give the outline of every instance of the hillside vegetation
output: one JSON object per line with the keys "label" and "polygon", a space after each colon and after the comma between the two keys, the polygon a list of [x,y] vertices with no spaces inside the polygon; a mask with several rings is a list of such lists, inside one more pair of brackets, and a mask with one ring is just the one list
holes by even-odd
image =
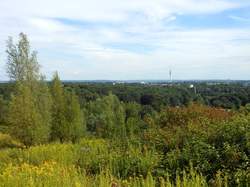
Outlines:
{"label": "hillside vegetation", "polygon": [[[215,106],[205,102],[204,97],[195,94],[191,100],[183,94],[178,101],[171,99],[164,100],[165,96],[161,94],[158,98],[147,93],[140,97],[140,101],[127,98],[121,98],[121,90],[113,88],[108,93],[99,93],[100,89],[90,92],[74,85],[63,85],[57,72],[54,75],[52,81],[48,83],[40,72],[40,67],[37,60],[35,52],[31,52],[27,36],[21,33],[17,44],[13,43],[12,38],[8,39],[7,52],[8,57],[7,66],[7,72],[12,82],[6,85],[8,89],[0,97],[0,186],[7,187],[45,186],[108,187],[196,187],[204,186],[221,187],[250,186],[250,106],[248,102],[248,93],[241,97],[243,102],[236,99],[230,101],[233,105],[228,104],[228,100],[218,99],[221,104]],[[139,86],[134,89],[141,89]]]}

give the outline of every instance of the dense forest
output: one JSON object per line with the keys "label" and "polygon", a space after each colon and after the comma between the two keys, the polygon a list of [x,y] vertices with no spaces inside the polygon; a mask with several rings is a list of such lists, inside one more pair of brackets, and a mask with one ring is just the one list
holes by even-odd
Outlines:
{"label": "dense forest", "polygon": [[129,84],[64,82],[60,80],[59,74],[55,72],[52,80],[48,80],[41,74],[36,52],[32,51],[26,35],[21,33],[16,44],[10,37],[7,43],[7,72],[11,81],[0,84],[0,186],[44,186],[123,187],[168,187],[175,186],[179,187],[208,186],[224,187],[231,186],[250,186],[250,86],[244,82],[211,84],[205,83],[183,83],[153,84]]}
{"label": "dense forest", "polygon": [[[147,105],[152,107],[158,111],[163,107],[169,106],[173,107],[182,106],[187,106],[191,103],[198,103],[209,106],[227,109],[239,109],[240,107],[250,103],[250,81],[223,82],[218,82],[214,81],[210,83],[206,83],[202,81],[173,82],[148,84],[132,83],[128,83],[124,82],[120,83],[103,81],[104,82],[96,82],[62,81],[64,89],[73,90],[79,99],[81,106],[90,101],[96,100],[98,98],[108,95],[110,92],[118,97],[120,101],[125,102],[123,103],[135,102],[142,105]],[[13,84],[6,82],[4,83],[0,83],[0,93],[3,97],[8,98],[13,88]]]}

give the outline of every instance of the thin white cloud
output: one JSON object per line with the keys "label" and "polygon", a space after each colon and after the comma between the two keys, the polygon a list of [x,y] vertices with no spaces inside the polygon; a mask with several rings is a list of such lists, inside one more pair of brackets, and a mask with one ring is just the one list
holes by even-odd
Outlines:
{"label": "thin white cloud", "polygon": [[250,18],[241,17],[239,16],[234,16],[232,15],[228,17],[234,20],[242,22],[246,22],[250,23]]}
{"label": "thin white cloud", "polygon": [[154,0],[155,1],[149,0],[106,0],[102,1],[98,0],[94,0],[90,1],[86,0],[74,0],[70,1],[66,0],[45,0],[41,1],[27,0],[18,1],[20,0],[9,0],[7,1],[1,1],[0,6],[1,11],[0,16],[3,17],[18,17],[16,16],[28,17],[32,16],[37,17],[55,17],[76,19],[91,20],[96,20],[119,21],[124,20],[130,16],[126,15],[131,12],[138,12],[143,14],[153,19],[161,19],[171,14],[176,13],[190,13],[194,14],[199,13],[211,13],[218,12],[229,9],[238,7],[242,4],[234,2],[225,0]]}
{"label": "thin white cloud", "polygon": [[[230,67],[241,66],[242,73],[233,70],[232,78],[247,78],[247,68],[250,68],[249,53],[250,43],[245,41],[250,41],[250,29],[233,28],[229,29],[195,29],[191,30],[169,26],[168,23],[174,22],[180,14],[190,14],[194,15],[207,14],[212,14],[243,6],[242,1],[214,0],[177,0],[173,1],[167,0],[107,0],[103,1],[95,0],[90,1],[82,0],[69,1],[65,0],[36,0],[9,0],[0,2],[0,25],[1,29],[0,36],[0,79],[6,78],[4,71],[4,56],[5,41],[9,35],[16,36],[21,32],[27,33],[34,48],[39,51],[39,59],[43,67],[43,71],[48,75],[57,70],[61,73],[63,79],[119,79],[168,78],[168,72],[169,66],[173,67],[176,79],[213,77],[213,71],[217,71],[216,78],[222,78],[229,71]],[[138,47],[151,49],[146,52],[138,52]],[[95,25],[95,27],[84,26],[85,22]],[[78,24],[71,24],[74,19]],[[97,25],[101,22],[108,25]],[[62,20],[67,18],[68,24]],[[225,70],[220,69],[225,65]],[[226,67],[227,63],[232,65]]]}
{"label": "thin white cloud", "polygon": [[45,31],[52,32],[64,32],[65,30],[69,30],[71,31],[75,29],[68,27],[70,26],[65,26],[65,25],[57,21],[56,21],[49,19],[36,18],[32,18],[28,20],[31,25],[32,26],[33,26],[38,29],[47,32]]}

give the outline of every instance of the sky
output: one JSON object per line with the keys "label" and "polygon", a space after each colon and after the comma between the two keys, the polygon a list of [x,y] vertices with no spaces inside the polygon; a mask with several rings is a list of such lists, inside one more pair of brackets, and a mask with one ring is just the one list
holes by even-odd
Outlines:
{"label": "sky", "polygon": [[6,71],[6,41],[10,35],[17,41],[19,32],[27,33],[32,49],[38,51],[38,60],[41,65],[41,71],[49,80],[56,70],[63,80],[118,80],[169,79],[169,70],[172,69],[172,75],[174,80],[201,79],[250,79],[250,0],[90,0],[0,0],[0,80],[9,80]]}

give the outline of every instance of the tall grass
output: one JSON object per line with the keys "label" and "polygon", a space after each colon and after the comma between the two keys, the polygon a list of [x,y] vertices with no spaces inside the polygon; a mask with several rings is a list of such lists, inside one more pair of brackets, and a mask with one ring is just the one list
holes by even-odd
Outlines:
{"label": "tall grass", "polygon": [[[78,187],[119,187],[117,186],[126,187],[158,187],[156,186],[165,187],[205,187],[209,186],[205,179],[206,178],[192,170],[187,174],[186,172],[181,176],[177,175],[175,180],[173,182],[168,178],[154,178],[150,173],[144,178],[143,176],[135,177],[130,177],[127,179],[120,179],[113,176],[108,170],[104,171],[97,175],[88,175],[77,168],[73,166],[64,166],[54,161],[44,162],[44,163],[37,166],[25,163],[17,166],[10,164],[1,172],[0,177],[0,186],[9,187],[20,187],[35,186],[40,187],[44,186],[53,187],[69,187],[73,186]],[[227,183],[218,177],[213,185],[214,186],[222,187],[226,187]]]}
{"label": "tall grass", "polygon": [[[174,178],[166,173],[163,178],[154,176],[154,169],[157,165],[160,157],[154,150],[148,150],[144,147],[129,145],[125,150],[121,150],[111,147],[108,142],[102,139],[83,139],[80,143],[76,144],[55,144],[36,146],[25,149],[18,148],[2,150],[0,156],[0,187],[16,187],[37,186],[66,187],[70,186],[81,187],[205,187],[209,186],[222,187],[229,187],[227,175],[218,172],[214,179],[208,182],[205,177],[198,173],[191,167],[185,171],[178,172]],[[235,186],[249,186],[250,182],[250,175],[248,170],[244,173],[238,173],[235,177]]]}

